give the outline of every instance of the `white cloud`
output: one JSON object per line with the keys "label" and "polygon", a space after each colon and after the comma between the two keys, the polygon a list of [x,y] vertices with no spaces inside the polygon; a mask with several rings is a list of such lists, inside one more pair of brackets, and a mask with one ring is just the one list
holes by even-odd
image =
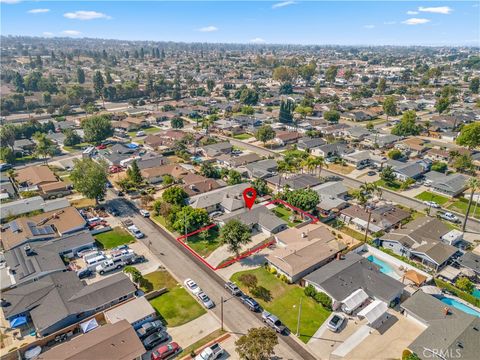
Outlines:
{"label": "white cloud", "polygon": [[257,37],[252,39],[251,38],[250,42],[256,44],[263,44],[267,42],[262,38],[258,37]]}
{"label": "white cloud", "polygon": [[429,19],[421,18],[411,18],[401,22],[407,25],[416,25],[425,24],[431,21]]}
{"label": "white cloud", "polygon": [[210,26],[203,27],[199,29],[198,30],[198,31],[203,32],[214,32],[220,30],[215,26],[210,25]]}
{"label": "white cloud", "polygon": [[362,26],[367,29],[371,29],[375,28],[375,25],[370,24]]}
{"label": "white cloud", "polygon": [[447,15],[451,13],[453,10],[453,9],[447,6],[442,6],[438,7],[420,7],[417,9],[421,12],[434,13],[439,14],[443,14]]}
{"label": "white cloud", "polygon": [[284,2],[277,3],[272,5],[272,9],[275,9],[285,7],[287,6],[296,4],[296,2],[294,1],[282,1]]}
{"label": "white cloud", "polygon": [[38,8],[40,9],[32,9],[28,11],[28,13],[35,14],[45,13],[50,12],[50,9],[42,8]]}
{"label": "white cloud", "polygon": [[70,19],[84,20],[103,19],[111,19],[111,17],[103,13],[98,12],[94,11],[85,11],[81,10],[83,11],[69,12],[64,14],[64,17]]}
{"label": "white cloud", "polygon": [[411,15],[416,15],[420,13],[417,11],[412,11],[410,10],[406,12],[406,14]]}
{"label": "white cloud", "polygon": [[21,0],[0,0],[0,3],[11,4],[16,4],[21,2]]}
{"label": "white cloud", "polygon": [[81,32],[76,30],[65,30],[61,33],[64,35],[69,36],[77,36],[81,35]]}
{"label": "white cloud", "polygon": [[42,35],[46,37],[52,37],[54,34],[51,32],[43,32]]}

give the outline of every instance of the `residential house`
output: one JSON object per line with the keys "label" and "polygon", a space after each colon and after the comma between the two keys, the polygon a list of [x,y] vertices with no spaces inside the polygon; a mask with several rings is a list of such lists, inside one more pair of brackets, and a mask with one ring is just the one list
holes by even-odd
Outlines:
{"label": "residential house", "polygon": [[249,153],[243,155],[237,156],[233,156],[229,154],[223,154],[217,157],[217,163],[224,166],[228,168],[235,169],[241,166],[244,166],[251,163],[261,160],[261,158],[258,154],[254,153]]}
{"label": "residential house", "polygon": [[223,154],[230,154],[232,151],[233,146],[227,141],[223,142],[221,142],[204,146],[200,148],[201,152],[206,156],[209,158],[215,158]]}
{"label": "residential house", "polygon": [[151,134],[146,136],[144,140],[144,147],[150,150],[154,151],[160,149],[171,148],[177,141],[181,141],[189,134],[180,130],[168,130],[155,134]]}
{"label": "residential house", "polygon": [[406,257],[420,262],[424,265],[438,271],[451,259],[458,255],[459,251],[454,245],[462,240],[462,233],[454,232],[450,229],[441,221],[437,219],[428,217],[420,217],[405,225],[398,229],[393,230],[389,233],[382,235],[379,240],[380,244],[385,248],[389,249],[398,255]]}
{"label": "residential house", "polygon": [[356,127],[351,127],[345,130],[344,132],[345,136],[349,138],[350,139],[360,141],[364,139],[372,133],[369,131],[364,127],[358,126],[354,126]]}
{"label": "residential house", "polygon": [[111,166],[123,166],[130,162],[134,160],[138,160],[141,158],[138,154],[138,147],[133,144],[126,145],[124,144],[114,144],[111,148],[103,150],[99,150],[98,153],[99,157],[107,162]]}
{"label": "residential house", "polygon": [[362,169],[366,167],[372,163],[371,155],[371,151],[355,151],[355,152],[348,154],[343,154],[342,158],[347,164],[352,166],[356,168],[357,169]]}
{"label": "residential house", "polygon": [[151,184],[157,184],[163,181],[163,176],[168,175],[172,176],[173,178],[177,180],[181,179],[191,173],[180,164],[172,163],[174,164],[168,164],[149,168],[145,168],[141,170],[141,174],[146,181]]}
{"label": "residential house", "polygon": [[425,159],[415,161],[403,162],[395,160],[388,160],[386,164],[392,167],[396,178],[401,181],[405,181],[410,178],[411,179],[418,180],[424,174],[429,171],[432,164],[430,160]]}
{"label": "residential house", "polygon": [[37,358],[39,360],[57,360],[90,359],[99,359],[103,358],[108,354],[114,354],[115,359],[120,360],[141,360],[142,356],[145,352],[145,348],[135,331],[127,321],[123,320],[112,324],[106,324],[79,336],[75,337],[69,341],[60,344],[41,353]]}
{"label": "residential house", "polygon": [[105,311],[105,318],[108,322],[113,324],[124,321],[126,320],[134,329],[138,329],[143,324],[150,321],[154,320],[157,316],[156,311],[145,297],[142,296],[126,302],[109,310]]}
{"label": "residential house", "polygon": [[439,360],[449,359],[455,357],[465,359],[474,359],[478,358],[478,344],[480,324],[480,318],[474,315],[468,314],[454,307],[448,306],[443,302],[433,296],[418,290],[401,305],[404,314],[407,318],[412,320],[424,327],[425,329],[408,347],[419,359],[426,360],[434,359]]}
{"label": "residential house", "polygon": [[24,245],[29,242],[49,240],[65,235],[80,231],[85,228],[87,223],[75,207],[66,207],[61,209],[51,211],[30,217],[21,217],[11,221],[2,226],[0,236],[0,240],[4,249],[9,250]]}
{"label": "residential house", "polygon": [[148,122],[145,118],[137,117],[128,117],[122,120],[112,122],[112,127],[115,129],[119,129],[126,132],[131,131],[139,130],[140,128],[148,126]]}
{"label": "residential house", "polygon": [[336,143],[331,143],[322,145],[311,150],[311,154],[315,156],[319,156],[325,158],[325,159],[335,157],[339,157],[354,151],[349,149],[347,144],[342,142],[338,142]]}
{"label": "residential house", "polygon": [[248,226],[252,230],[261,232],[268,236],[275,234],[288,228],[288,226],[286,222],[274,214],[266,207],[262,205],[257,205],[249,209],[243,207],[235,211],[223,215],[217,218],[216,220],[221,227],[233,219],[237,220]]}
{"label": "residential house", "polygon": [[388,149],[393,147],[395,143],[396,143],[402,138],[400,137],[395,135],[389,134],[372,134],[368,136],[363,139],[362,143],[366,146],[371,147],[377,147],[381,149]]}
{"label": "residential house", "polygon": [[30,318],[38,334],[43,337],[91,316],[100,311],[105,310],[134,296],[136,289],[134,285],[124,273],[118,273],[88,285],[83,281],[79,279],[74,271],[52,273],[34,282],[21,285],[4,292],[2,296],[6,304],[2,308],[5,318],[10,322],[21,315]]}
{"label": "residential house", "polygon": [[457,262],[462,270],[467,269],[475,274],[476,277],[480,278],[480,255],[469,251],[466,251],[463,255],[458,258],[456,262]]}
{"label": "residential house", "polygon": [[305,277],[305,286],[311,285],[318,291],[326,293],[332,300],[332,306],[334,310],[340,309],[345,302],[351,295],[360,290],[372,299],[379,300],[389,305],[395,304],[399,302],[405,285],[391,277],[382,273],[377,265],[374,264],[365,258],[353,252],[351,252],[346,255],[328,263]]}
{"label": "residential house", "polygon": [[37,166],[30,166],[16,171],[15,182],[17,186],[18,192],[31,191],[38,191],[42,197],[46,198],[66,195],[70,193],[68,184],[58,179],[56,175],[52,172],[48,166],[44,165]]}
{"label": "residential house", "polygon": [[34,150],[36,146],[35,142],[30,139],[20,139],[14,141],[13,149],[15,153],[28,154],[29,154]]}
{"label": "residential house", "polygon": [[186,193],[190,197],[208,192],[222,187],[225,185],[223,181],[219,180],[219,181],[196,174],[190,173],[182,178],[183,188]]}
{"label": "residential house", "polygon": [[325,226],[316,224],[309,224],[301,228],[289,228],[274,235],[277,244],[277,248],[267,255],[266,259],[270,266],[276,269],[278,273],[284,275],[292,282],[296,282],[310,273],[324,265],[335,258],[339,252],[345,249],[346,245],[337,241],[335,237],[331,233]]}
{"label": "residential house", "polygon": [[156,154],[152,153],[145,154],[147,155],[140,157],[142,158],[137,161],[137,164],[140,170],[142,170],[157,167],[164,165],[166,165],[170,163],[169,159],[161,155]]}
{"label": "residential house", "polygon": [[39,196],[36,196],[28,198],[22,199],[1,204],[0,208],[0,221],[2,222],[7,221],[9,217],[15,217],[24,214],[31,213],[37,211],[42,211],[47,212],[64,208],[70,206],[69,201],[65,198],[56,199],[52,200],[46,200]]}
{"label": "residential house", "polygon": [[439,172],[431,171],[425,174],[425,185],[430,187],[433,191],[452,197],[459,195],[465,191],[468,187],[467,182],[467,177],[461,174],[455,173],[447,175]]}
{"label": "residential house", "polygon": [[272,176],[277,173],[277,161],[273,159],[265,159],[245,165],[246,170],[249,178],[254,179],[264,179]]}
{"label": "residential house", "polygon": [[349,112],[345,113],[342,113],[341,116],[346,119],[349,120],[357,122],[372,120],[374,117],[369,113],[365,111],[361,110],[356,110],[354,111]]}
{"label": "residential house", "polygon": [[311,189],[317,192],[320,200],[317,208],[323,215],[327,216],[331,214],[348,206],[348,202],[345,200],[348,190],[345,186],[340,180],[336,182],[326,182],[313,187]]}
{"label": "residential house", "polygon": [[302,135],[297,132],[293,131],[276,131],[276,135],[272,142],[276,143],[279,146],[287,146],[285,145],[296,143],[298,139],[302,137]]}
{"label": "residential house", "polygon": [[242,183],[241,184],[233,185],[217,189],[193,196],[189,198],[189,204],[194,208],[204,208],[209,213],[219,211],[229,213],[239,209],[244,208],[245,205],[243,197],[243,191],[251,186],[249,183]]}
{"label": "residential house", "polygon": [[285,177],[282,175],[276,175],[265,179],[268,186],[274,190],[278,191],[283,188],[287,187],[292,190],[311,188],[321,183],[321,180],[317,177],[313,175],[309,174],[297,174],[289,177]]}
{"label": "residential house", "polygon": [[310,152],[313,149],[326,144],[326,142],[324,139],[320,138],[303,137],[298,140],[297,145],[297,149],[304,151]]}

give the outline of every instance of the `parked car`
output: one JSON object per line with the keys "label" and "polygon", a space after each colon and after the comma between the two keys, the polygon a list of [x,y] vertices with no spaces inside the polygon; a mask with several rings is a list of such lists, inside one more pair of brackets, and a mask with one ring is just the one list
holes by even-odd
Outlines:
{"label": "parked car", "polygon": [[231,282],[227,282],[224,287],[233,295],[236,296],[238,296],[242,294],[242,292],[235,283]]}
{"label": "parked car", "polygon": [[167,359],[181,351],[179,344],[175,342],[172,342],[167,345],[160,346],[160,347],[152,351],[151,356],[151,360],[162,360]]}
{"label": "parked car", "polygon": [[132,225],[127,228],[135,238],[140,239],[144,237],[143,231],[142,233],[135,225]]}
{"label": "parked car", "polygon": [[214,344],[204,349],[200,354],[195,357],[195,360],[214,360],[220,358],[224,353],[224,349],[217,343]]}
{"label": "parked car", "polygon": [[368,176],[372,176],[376,175],[376,172],[372,170],[373,171],[368,171],[367,174]]}
{"label": "parked car", "polygon": [[449,212],[444,212],[446,213],[439,213],[438,216],[443,219],[454,223],[459,223],[460,221],[460,219],[455,215]]}
{"label": "parked car", "polygon": [[197,294],[197,296],[205,308],[210,309],[214,307],[215,305],[215,303],[203,292],[201,292]]}
{"label": "parked car", "polygon": [[137,131],[136,134],[137,137],[144,136],[147,134],[143,131]]}
{"label": "parked car", "polygon": [[8,163],[0,163],[0,171],[2,172],[8,170],[12,168],[12,165]]}
{"label": "parked car", "polygon": [[195,295],[196,295],[203,291],[202,290],[192,279],[186,279],[184,282],[184,284],[189,291]]}
{"label": "parked car", "polygon": [[433,201],[423,201],[424,204],[430,207],[435,208],[440,208],[440,205],[437,203]]}
{"label": "parked car", "polygon": [[262,321],[264,322],[270,327],[280,334],[286,334],[288,330],[286,326],[282,323],[278,317],[268,312],[268,311],[264,310],[262,313]]}
{"label": "parked car", "polygon": [[99,150],[103,150],[107,148],[108,147],[104,144],[101,144],[95,147],[97,148],[95,149]]}
{"label": "parked car", "polygon": [[157,345],[166,341],[170,338],[167,332],[163,330],[154,333],[145,338],[142,342],[144,346],[147,350],[151,350],[152,349]]}
{"label": "parked car", "polygon": [[120,214],[118,210],[112,207],[107,207],[106,210],[107,213],[115,217],[119,216]]}
{"label": "parked car", "polygon": [[120,245],[115,247],[111,249],[111,251],[122,250],[128,250],[129,248],[130,247],[126,244],[122,244],[124,245]]}
{"label": "parked car", "polygon": [[121,269],[125,264],[122,259],[118,259],[114,260],[107,260],[96,266],[95,271],[101,275],[103,275],[108,272],[115,271],[113,270]]}
{"label": "parked car", "polygon": [[337,332],[340,328],[345,320],[345,318],[343,315],[339,314],[334,314],[334,315],[327,324],[328,329],[334,332]]}
{"label": "parked car", "polygon": [[130,265],[142,263],[146,261],[146,259],[144,255],[137,255],[131,259],[130,259],[126,262]]}
{"label": "parked car", "polygon": [[83,268],[79,270],[76,273],[79,278],[82,279],[90,277],[93,273],[94,272],[87,268]]}
{"label": "parked car", "polygon": [[257,312],[261,310],[260,305],[252,298],[246,295],[244,295],[241,299],[242,303],[243,303],[248,307],[250,311]]}
{"label": "parked car", "polygon": [[159,331],[164,329],[163,323],[159,320],[155,320],[142,324],[140,328],[136,330],[137,335],[140,339],[144,339],[155,332]]}
{"label": "parked car", "polygon": [[142,209],[139,211],[142,216],[145,217],[150,217],[150,215],[149,211]]}

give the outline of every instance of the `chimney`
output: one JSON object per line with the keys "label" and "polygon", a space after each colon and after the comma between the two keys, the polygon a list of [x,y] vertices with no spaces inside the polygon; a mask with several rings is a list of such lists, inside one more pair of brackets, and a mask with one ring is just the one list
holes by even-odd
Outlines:
{"label": "chimney", "polygon": [[306,238],[307,236],[308,235],[304,232],[302,232],[301,236],[302,238]]}
{"label": "chimney", "polygon": [[450,308],[449,307],[445,307],[444,310],[445,316],[448,316],[450,313]]}
{"label": "chimney", "polygon": [[32,254],[31,248],[29,244],[28,244],[24,246],[24,250],[27,256],[31,256]]}

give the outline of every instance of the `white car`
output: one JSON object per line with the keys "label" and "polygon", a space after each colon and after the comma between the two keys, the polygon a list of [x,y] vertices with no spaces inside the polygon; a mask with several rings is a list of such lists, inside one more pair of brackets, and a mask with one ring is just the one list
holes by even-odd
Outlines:
{"label": "white car", "polygon": [[459,223],[460,221],[460,219],[455,215],[449,212],[447,212],[439,214],[439,217],[445,220],[455,223]]}
{"label": "white car", "polygon": [[345,320],[345,318],[343,315],[339,314],[334,314],[327,324],[328,329],[334,332],[337,332],[340,328]]}
{"label": "white car", "polygon": [[150,215],[149,211],[142,209],[139,211],[142,216],[145,217],[150,217]]}
{"label": "white car", "polygon": [[195,357],[195,360],[214,360],[219,358],[224,355],[224,351],[218,343],[215,343],[209,347],[205,348],[200,354]]}
{"label": "white car", "polygon": [[433,201],[424,201],[423,203],[428,206],[434,208],[440,208],[440,205],[437,203]]}
{"label": "white car", "polygon": [[202,290],[192,279],[186,279],[184,282],[184,284],[189,291],[195,295],[196,295],[203,291]]}
{"label": "white car", "polygon": [[210,309],[214,307],[215,305],[213,301],[203,292],[201,292],[197,294],[197,296],[205,308]]}

